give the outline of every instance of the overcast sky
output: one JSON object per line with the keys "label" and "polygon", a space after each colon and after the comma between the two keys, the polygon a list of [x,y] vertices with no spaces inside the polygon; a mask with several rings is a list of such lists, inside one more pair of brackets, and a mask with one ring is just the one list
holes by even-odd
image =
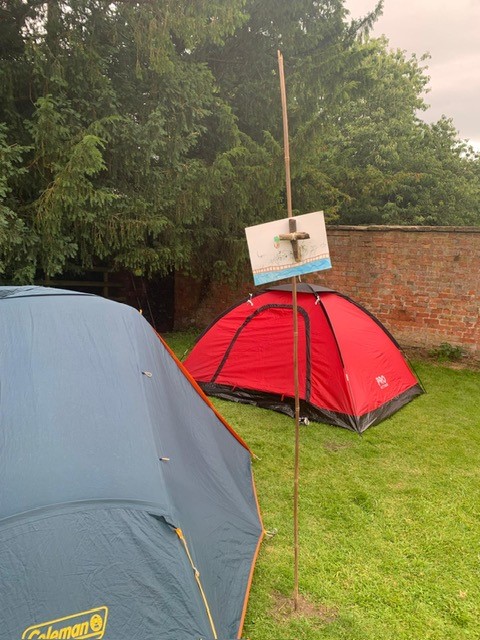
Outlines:
{"label": "overcast sky", "polygon": [[[418,55],[429,53],[431,58],[427,61],[430,91],[425,98],[430,107],[422,116],[428,122],[437,121],[443,114],[452,119],[461,138],[468,139],[480,151],[480,0],[385,0],[383,16],[379,18],[373,32],[373,36],[386,35],[392,48],[399,48]],[[353,18],[363,16],[376,5],[376,0],[345,0],[345,5]]]}

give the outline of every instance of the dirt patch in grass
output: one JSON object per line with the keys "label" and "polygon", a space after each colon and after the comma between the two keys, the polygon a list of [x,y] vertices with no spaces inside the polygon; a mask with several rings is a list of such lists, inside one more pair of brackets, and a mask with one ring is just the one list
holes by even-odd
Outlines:
{"label": "dirt patch in grass", "polygon": [[334,452],[346,449],[351,448],[352,444],[353,443],[346,442],[342,443],[331,441],[329,441],[322,444],[325,450],[329,451]]}
{"label": "dirt patch in grass", "polygon": [[292,619],[307,618],[318,623],[323,625],[334,622],[338,616],[338,610],[335,608],[313,603],[305,597],[300,594],[298,600],[298,605],[295,611],[293,597],[286,596],[277,592],[273,592],[272,597],[273,601],[272,612],[273,617],[279,622],[287,622]]}

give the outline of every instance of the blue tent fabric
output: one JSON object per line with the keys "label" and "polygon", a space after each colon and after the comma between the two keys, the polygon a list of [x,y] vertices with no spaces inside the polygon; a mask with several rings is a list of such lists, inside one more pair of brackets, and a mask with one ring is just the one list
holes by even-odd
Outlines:
{"label": "blue tent fabric", "polygon": [[250,452],[216,414],[202,395],[196,390],[150,326],[134,308],[91,295],[39,287],[0,287],[0,567],[0,639],[84,637],[118,640],[187,640],[234,639],[240,637],[243,613],[254,559],[263,533],[251,471]]}

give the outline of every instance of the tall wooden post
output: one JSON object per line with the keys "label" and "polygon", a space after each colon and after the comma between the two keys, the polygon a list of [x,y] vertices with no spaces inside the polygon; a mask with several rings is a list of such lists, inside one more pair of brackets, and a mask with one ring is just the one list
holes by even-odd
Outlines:
{"label": "tall wooden post", "polygon": [[[299,528],[298,517],[299,495],[299,449],[300,441],[299,437],[300,415],[299,384],[298,359],[298,327],[297,284],[296,279],[294,275],[291,279],[293,306],[293,347],[294,369],[295,409],[295,442],[294,465],[294,551],[294,588],[293,599],[295,612],[298,608],[299,590]],[[278,50],[278,59],[282,107],[286,185],[287,207],[288,217],[292,218],[292,205],[289,145],[288,123],[286,93],[283,60],[282,54]],[[289,230],[291,234],[296,231],[296,220],[289,220]]]}

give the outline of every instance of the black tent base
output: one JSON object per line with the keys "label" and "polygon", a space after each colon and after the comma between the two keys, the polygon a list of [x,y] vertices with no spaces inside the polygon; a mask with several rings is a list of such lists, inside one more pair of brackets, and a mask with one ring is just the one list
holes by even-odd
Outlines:
{"label": "black tent base", "polygon": [[[424,393],[423,389],[420,384],[416,384],[398,396],[371,412],[358,416],[334,412],[316,406],[300,398],[300,416],[311,421],[342,427],[360,434],[369,427],[377,424],[390,416],[416,397]],[[208,395],[235,402],[252,405],[262,408],[276,411],[295,418],[295,402],[294,398],[269,393],[265,393],[254,390],[210,383],[198,382],[203,391]]]}

